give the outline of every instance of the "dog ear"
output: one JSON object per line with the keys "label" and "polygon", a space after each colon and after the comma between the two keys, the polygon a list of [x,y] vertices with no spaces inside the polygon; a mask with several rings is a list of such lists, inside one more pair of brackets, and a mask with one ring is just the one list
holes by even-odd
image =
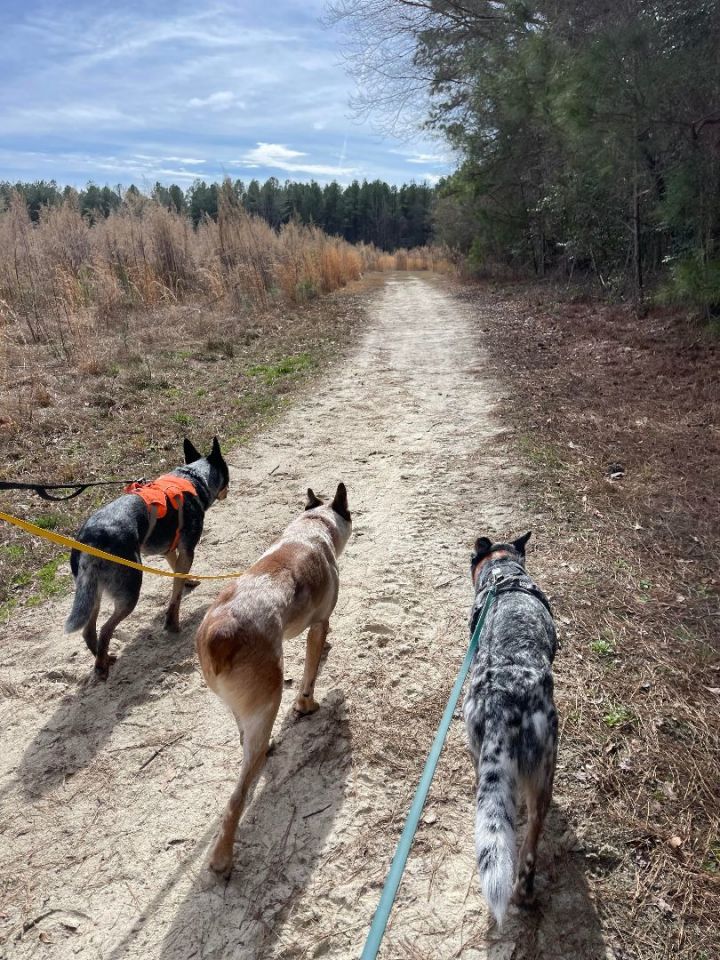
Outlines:
{"label": "dog ear", "polygon": [[183,445],[185,463],[189,464],[203,458],[203,457],[188,438],[184,438]]}
{"label": "dog ear", "polygon": [[492,546],[492,543],[490,539],[486,537],[476,539],[474,550],[475,557],[479,560],[488,553],[489,553]]}
{"label": "dog ear", "polygon": [[322,505],[323,501],[317,497],[311,488],[307,488],[307,500],[305,506],[305,511],[310,510]]}
{"label": "dog ear", "polygon": [[514,541],[513,544],[514,547],[520,555],[524,556],[525,552],[525,547],[531,536],[531,530],[528,533]]}
{"label": "dog ear", "polygon": [[213,439],[212,448],[210,453],[207,458],[211,462],[218,464],[223,462],[223,459],[218,439],[216,435]]}
{"label": "dog ear", "polygon": [[333,510],[346,520],[350,521],[351,517],[348,507],[347,495],[347,491],[344,483],[340,482],[338,485],[335,495],[331,504]]}
{"label": "dog ear", "polygon": [[480,562],[491,552],[492,544],[491,540],[486,537],[480,537],[475,542],[474,549],[470,561],[471,575]]}

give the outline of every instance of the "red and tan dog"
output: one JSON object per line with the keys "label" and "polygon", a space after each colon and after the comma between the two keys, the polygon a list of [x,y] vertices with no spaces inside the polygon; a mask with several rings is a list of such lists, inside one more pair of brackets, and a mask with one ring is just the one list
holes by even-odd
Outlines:
{"label": "red and tan dog", "polygon": [[265,762],[273,724],[280,704],[283,687],[283,640],[296,637],[309,627],[302,684],[294,708],[303,715],[319,709],[314,697],[314,688],[330,618],[338,599],[339,579],[337,560],[350,536],[352,526],[344,483],[340,483],[331,504],[325,504],[309,489],[305,512],[288,526],[279,540],[235,582],[223,590],[204,617],[195,641],[203,674],[210,688],[228,705],[238,723],[243,749],[243,759],[238,784],[231,795],[210,860],[212,870],[227,876],[232,866],[235,831],[249,792]]}

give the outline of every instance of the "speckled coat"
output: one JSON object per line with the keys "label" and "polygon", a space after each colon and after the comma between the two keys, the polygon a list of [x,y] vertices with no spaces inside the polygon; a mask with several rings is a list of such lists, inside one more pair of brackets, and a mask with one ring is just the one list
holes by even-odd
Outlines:
{"label": "speckled coat", "polygon": [[524,570],[524,547],[527,537],[512,544],[491,544],[487,537],[477,541],[472,569],[477,569],[476,595],[471,622],[472,630],[491,584],[496,583],[497,596],[487,615],[472,668],[464,710],[469,745],[474,758],[477,777],[476,849],[482,888],[496,919],[501,922],[513,892],[515,877],[515,823],[518,786],[522,787],[528,804],[529,828],[515,891],[519,897],[532,895],[537,838],[551,797],[557,737],[557,716],[553,699],[552,663],[556,652],[556,631],[547,599]]}

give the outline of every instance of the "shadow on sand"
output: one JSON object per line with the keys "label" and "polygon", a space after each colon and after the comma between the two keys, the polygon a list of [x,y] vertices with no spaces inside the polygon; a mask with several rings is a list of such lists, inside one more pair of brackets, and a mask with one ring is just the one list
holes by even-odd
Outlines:
{"label": "shadow on sand", "polygon": [[[96,682],[92,679],[93,660],[79,634],[72,638],[83,646],[78,656],[87,658],[88,675],[64,695],[54,712],[37,732],[28,746],[15,773],[15,779],[28,799],[44,796],[92,762],[116,727],[140,704],[163,695],[163,682],[174,673],[191,672],[197,668],[189,661],[193,654],[193,638],[209,602],[188,615],[181,621],[181,634],[169,634],[163,629],[164,612],[159,613],[149,628],[139,628],[123,647],[106,683]],[[132,620],[126,629],[131,630]]]}
{"label": "shadow on sand", "polygon": [[[327,693],[317,713],[299,720],[290,708],[275,738],[276,746],[236,832],[234,870],[227,883],[211,874],[206,865],[210,843],[220,823],[217,815],[192,851],[154,897],[127,935],[103,956],[108,960],[147,955],[160,960],[178,960],[194,957],[206,960],[263,958],[278,938],[295,899],[310,880],[343,801],[351,762],[350,734],[345,699],[340,690]],[[226,783],[218,804],[218,814],[229,795],[233,783]],[[178,904],[176,886],[187,887],[188,878],[191,883]]]}
{"label": "shadow on sand", "polygon": [[[588,863],[583,849],[564,811],[553,802],[545,827],[539,851],[535,906],[529,909],[511,906],[502,931],[492,924],[487,933],[467,940],[458,958],[474,958],[485,957],[489,960],[604,960],[608,955],[599,917],[587,882]],[[524,824],[519,831],[520,836],[524,836]]]}

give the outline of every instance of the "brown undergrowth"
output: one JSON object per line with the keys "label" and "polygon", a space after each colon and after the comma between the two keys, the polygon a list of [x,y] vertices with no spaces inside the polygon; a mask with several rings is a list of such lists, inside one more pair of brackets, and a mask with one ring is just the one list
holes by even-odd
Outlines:
{"label": "brown undergrowth", "polygon": [[717,372],[720,347],[717,337],[678,314],[656,311],[639,320],[628,309],[560,299],[551,288],[466,289],[459,295],[482,302],[482,340],[509,391],[501,404],[510,431],[515,435],[528,514],[533,518],[534,554],[529,563],[552,595],[563,642],[555,669],[562,732],[557,797],[570,813],[585,853],[588,879],[607,938],[618,958],[678,957],[711,960],[720,941],[720,745],[717,719],[720,706],[720,639],[718,633],[718,567],[720,520],[717,485],[720,412]]}
{"label": "brown undergrowth", "polygon": [[[209,307],[199,303],[124,311],[112,320],[87,319],[86,347],[67,359],[60,356],[52,343],[35,343],[14,335],[14,327],[5,327],[0,372],[0,458],[3,479],[54,482],[119,478],[151,477],[178,465],[182,459],[182,437],[188,435],[202,450],[217,433],[225,449],[242,443],[286,406],[291,396],[351,342],[362,318],[366,292],[380,282],[378,273],[309,304],[242,314],[226,302]],[[8,624],[17,605],[36,605],[70,587],[70,578],[62,571],[67,555],[58,547],[4,524],[0,528],[0,623]],[[90,511],[120,493],[121,487],[98,487],[66,503],[47,503],[31,492],[0,493],[0,509],[71,536]]]}

